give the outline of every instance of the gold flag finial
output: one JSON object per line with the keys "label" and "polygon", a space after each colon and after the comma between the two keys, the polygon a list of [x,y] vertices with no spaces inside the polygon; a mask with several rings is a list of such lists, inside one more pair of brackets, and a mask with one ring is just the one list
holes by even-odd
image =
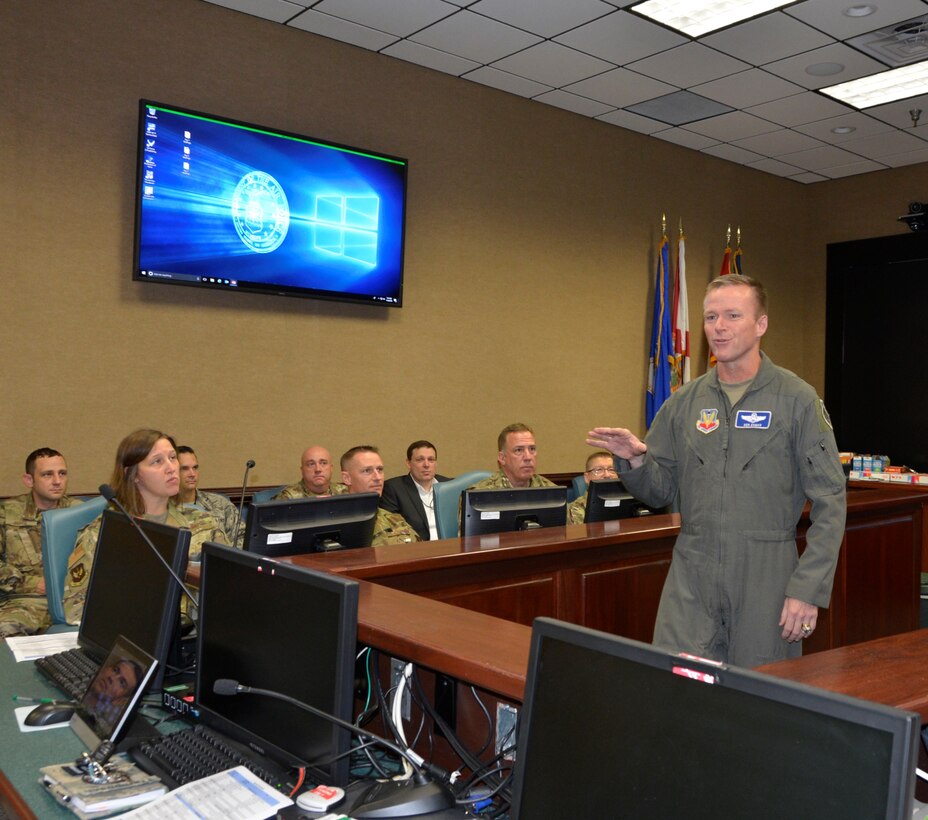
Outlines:
{"label": "gold flag finial", "polygon": [[684,235],[684,230],[682,221],[682,217],[680,217],[679,220],[679,235],[682,236]]}
{"label": "gold flag finial", "polygon": [[736,238],[737,246],[739,249],[741,246],[741,227],[740,224],[737,228]]}
{"label": "gold flag finial", "polygon": [[667,233],[667,223],[666,214],[662,212],[662,236],[666,237]]}
{"label": "gold flag finial", "polygon": [[730,223],[727,227],[727,231],[726,236],[727,245],[730,246],[732,233]]}

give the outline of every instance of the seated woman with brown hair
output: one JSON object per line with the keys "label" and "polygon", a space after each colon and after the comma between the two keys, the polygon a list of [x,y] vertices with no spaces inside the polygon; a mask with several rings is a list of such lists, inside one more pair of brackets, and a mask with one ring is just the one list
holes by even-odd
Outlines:
{"label": "seated woman with brown hair", "polygon": [[[223,530],[209,513],[193,507],[177,505],[174,497],[179,491],[179,469],[175,444],[171,437],[157,430],[141,429],[128,435],[120,442],[110,483],[117,498],[132,516],[191,530],[189,560],[198,561],[203,542],[210,541],[229,544]],[[81,617],[102,518],[96,519],[79,533],[75,548],[69,558],[63,600],[65,616],[68,623],[78,623]]]}

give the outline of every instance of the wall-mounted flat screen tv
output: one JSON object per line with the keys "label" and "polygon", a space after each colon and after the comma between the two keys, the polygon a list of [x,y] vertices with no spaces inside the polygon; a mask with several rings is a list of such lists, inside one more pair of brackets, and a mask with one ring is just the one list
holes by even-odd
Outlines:
{"label": "wall-mounted flat screen tv", "polygon": [[407,160],[256,125],[142,100],[140,104],[134,280],[230,291],[244,291],[340,300],[396,307],[402,305]]}

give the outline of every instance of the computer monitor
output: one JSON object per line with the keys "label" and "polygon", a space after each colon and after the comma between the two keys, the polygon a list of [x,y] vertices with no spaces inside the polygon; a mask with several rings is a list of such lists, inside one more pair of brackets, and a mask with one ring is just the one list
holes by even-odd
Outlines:
{"label": "computer monitor", "polygon": [[[177,673],[181,590],[178,585],[126,517],[119,511],[107,509],[103,513],[77,642],[85,652],[98,661],[105,659],[120,633],[158,660],[158,666],[152,681],[152,688],[160,688],[165,678]],[[139,524],[166,562],[182,577],[186,570],[191,534],[190,530],[139,519]]]}
{"label": "computer monitor", "polygon": [[465,537],[565,525],[567,513],[567,487],[540,487],[539,488],[469,489],[463,492],[461,508],[461,535]]}
{"label": "computer monitor", "polygon": [[349,732],[292,705],[269,696],[243,694],[233,697],[214,694],[215,680],[232,679],[241,684],[282,693],[349,722],[352,718],[354,669],[357,635],[358,582],[211,543],[203,548],[197,654],[196,694],[202,722],[288,767],[309,765],[317,782],[344,786],[348,779]]}
{"label": "computer monitor", "polygon": [[109,740],[115,742],[120,738],[157,667],[157,659],[120,634],[83,695],[70,721],[71,728],[89,748],[95,749],[101,741]]}
{"label": "computer monitor", "polygon": [[269,557],[288,556],[346,548],[367,547],[371,544],[380,497],[377,493],[356,493],[314,498],[307,498],[249,503],[244,542],[244,550]]}
{"label": "computer monitor", "polygon": [[541,617],[534,625],[515,764],[513,816],[525,820],[550,820],[568,817],[626,817],[645,820],[685,817],[689,820],[716,820],[720,817],[748,817],[759,820],[805,817],[817,820],[900,820],[911,817],[919,719],[916,714],[746,670],[675,655],[642,643]]}
{"label": "computer monitor", "polygon": [[628,493],[620,479],[601,479],[589,482],[587,490],[587,499],[584,523],[590,523],[614,520],[638,516],[652,513],[648,506]]}

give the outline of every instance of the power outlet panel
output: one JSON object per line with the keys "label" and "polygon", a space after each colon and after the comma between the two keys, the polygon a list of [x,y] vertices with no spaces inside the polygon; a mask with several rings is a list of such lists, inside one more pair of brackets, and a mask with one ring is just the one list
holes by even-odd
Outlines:
{"label": "power outlet panel", "polygon": [[496,714],[496,730],[495,751],[498,756],[502,754],[504,759],[515,760],[516,755],[515,751],[516,731],[518,712],[517,708],[503,703],[498,703]]}

